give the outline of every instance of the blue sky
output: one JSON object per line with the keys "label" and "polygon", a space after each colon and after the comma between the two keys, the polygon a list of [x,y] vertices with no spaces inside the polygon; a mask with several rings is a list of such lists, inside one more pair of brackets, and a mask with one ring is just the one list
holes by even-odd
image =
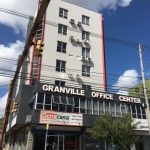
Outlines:
{"label": "blue sky", "polygon": [[[74,0],[67,0],[67,1],[75,3],[83,7],[85,7],[94,11],[98,11],[103,14],[105,32],[105,36],[114,38],[126,41],[133,42],[150,46],[150,10],[149,8],[150,4],[150,0],[106,0],[84,0],[80,1]],[[106,58],[106,62],[107,74],[120,75],[118,76],[107,76],[107,80],[109,88],[113,85],[117,86],[116,91],[125,90],[121,87],[131,87],[141,81],[137,78],[126,78],[122,76],[132,76],[136,77],[140,76],[140,68],[138,48],[136,49],[129,47],[110,42],[105,41]],[[24,43],[25,32],[27,25],[28,20],[23,18],[17,17],[10,14],[7,14],[0,11],[0,36],[1,34],[0,43],[0,56],[12,58],[16,60],[23,49]],[[2,1],[0,6],[7,9],[14,10],[21,13],[33,16],[36,6],[37,0],[32,3],[28,0],[21,2],[18,0],[12,0],[10,1]],[[0,113],[4,108],[7,95],[4,95],[8,92],[6,87],[2,87],[0,90],[0,102],[2,107],[0,107]],[[5,62],[0,61],[0,73],[2,73],[1,68],[15,70],[15,66],[13,64],[9,64]],[[150,61],[150,51],[144,51],[143,54],[144,66]],[[10,78],[2,77],[0,75],[0,86],[7,84],[9,84]],[[145,71],[146,78],[149,78],[150,74],[150,65]],[[4,73],[9,73],[8,71]],[[28,5],[30,2],[30,6]]]}

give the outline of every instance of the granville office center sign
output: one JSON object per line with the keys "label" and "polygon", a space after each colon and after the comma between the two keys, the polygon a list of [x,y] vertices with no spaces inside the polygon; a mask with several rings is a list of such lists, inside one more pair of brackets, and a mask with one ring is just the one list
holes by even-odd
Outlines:
{"label": "granville office center sign", "polygon": [[107,93],[103,92],[92,91],[90,90],[78,89],[66,87],[56,86],[44,84],[43,86],[42,84],[42,90],[46,92],[50,92],[55,93],[55,92],[59,93],[68,94],[79,96],[84,96],[90,98],[96,98],[108,100],[123,101],[121,102],[136,103],[140,104],[144,103],[144,100],[139,98],[131,97],[122,95],[114,94]]}

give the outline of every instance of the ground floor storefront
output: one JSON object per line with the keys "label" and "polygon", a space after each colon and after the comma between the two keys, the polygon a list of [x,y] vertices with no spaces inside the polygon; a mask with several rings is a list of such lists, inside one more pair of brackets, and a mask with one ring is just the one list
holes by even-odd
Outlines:
{"label": "ground floor storefront", "polygon": [[[106,142],[106,141],[94,139],[91,134],[91,129],[87,128],[59,126],[50,126],[48,132],[46,141],[46,134],[45,125],[38,125],[35,127],[28,127],[22,130],[18,131],[15,132],[9,135],[6,135],[5,140],[5,150],[10,150],[115,150],[110,147],[110,143]],[[140,135],[140,140],[131,147],[130,150],[149,150],[150,148],[150,137],[147,135]],[[45,149],[45,145],[46,145],[46,149]]]}

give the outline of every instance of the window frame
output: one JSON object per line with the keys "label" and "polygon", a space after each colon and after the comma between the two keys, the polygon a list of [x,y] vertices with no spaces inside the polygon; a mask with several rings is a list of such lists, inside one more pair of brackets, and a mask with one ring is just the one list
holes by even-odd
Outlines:
{"label": "window frame", "polygon": [[[82,47],[82,56],[86,58],[89,58],[87,57],[91,58],[91,53],[90,48],[88,48]],[[86,54],[90,53],[89,54],[89,55]],[[84,54],[85,54],[85,55],[84,56]]]}
{"label": "window frame", "polygon": [[[69,27],[65,25],[62,24],[58,24],[58,33],[63,35],[67,35],[67,28]],[[66,28],[66,29],[65,29]],[[65,31],[66,30],[66,31]]]}
{"label": "window frame", "polygon": [[86,31],[82,31],[82,40],[90,40],[90,32]]}
{"label": "window frame", "polygon": [[[90,71],[91,67],[92,66],[82,65],[82,71],[82,76],[90,77],[91,75]],[[84,70],[83,67],[85,67],[85,71],[83,71]],[[89,68],[90,69],[88,69],[88,68]],[[89,70],[89,73],[88,71]]]}
{"label": "window frame", "polygon": [[82,16],[82,24],[89,25],[90,25],[90,17],[83,15]]}
{"label": "window frame", "polygon": [[[59,10],[59,17],[63,17],[62,18],[68,19],[68,14],[68,10],[60,7]],[[61,13],[62,10],[62,15]],[[67,15],[65,15],[66,13]]]}
{"label": "window frame", "polygon": [[[56,86],[65,86],[66,81],[65,83],[65,81],[55,80],[55,84]],[[57,85],[56,82],[59,82],[59,84]],[[63,83],[64,83],[64,85],[60,85]]]}
{"label": "window frame", "polygon": [[[66,61],[60,60],[56,60],[56,71],[59,72],[65,72],[66,70]],[[57,62],[60,62],[59,70],[58,71]],[[62,63],[65,63],[65,68],[62,68]]]}
{"label": "window frame", "polygon": [[[57,41],[57,52],[66,53],[66,51],[67,43],[61,41]],[[60,48],[60,52],[59,50]],[[60,45],[59,46],[59,44],[60,44]],[[65,47],[65,48],[64,49],[64,47]]]}

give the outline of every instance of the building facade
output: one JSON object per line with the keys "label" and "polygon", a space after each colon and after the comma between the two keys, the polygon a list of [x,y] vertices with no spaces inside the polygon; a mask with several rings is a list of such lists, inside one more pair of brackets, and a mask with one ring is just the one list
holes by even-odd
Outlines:
{"label": "building facade", "polygon": [[[13,91],[13,96],[7,129],[5,136],[5,148],[11,150],[42,150],[46,147],[47,150],[55,149],[60,150],[90,150],[92,149],[107,150],[109,144],[105,141],[100,141],[94,140],[91,136],[92,129],[95,117],[100,115],[102,116],[107,113],[111,114],[115,117],[120,117],[124,114],[130,112],[137,122],[140,120],[144,123],[139,125],[136,132],[140,135],[148,135],[147,122],[145,111],[145,109],[142,104],[145,103],[143,99],[108,93],[106,91],[106,70],[103,31],[103,22],[102,15],[100,14],[60,0],[51,0],[48,8],[38,28],[36,35],[34,39],[34,43],[38,43],[39,40],[44,41],[44,49],[39,58],[39,53],[36,53],[36,46],[32,46],[28,55],[22,67],[21,72]],[[27,35],[30,31],[33,21],[31,17],[28,28]],[[41,0],[39,0],[35,15],[35,17],[40,7]],[[49,129],[46,131],[46,124],[49,124]]]}

